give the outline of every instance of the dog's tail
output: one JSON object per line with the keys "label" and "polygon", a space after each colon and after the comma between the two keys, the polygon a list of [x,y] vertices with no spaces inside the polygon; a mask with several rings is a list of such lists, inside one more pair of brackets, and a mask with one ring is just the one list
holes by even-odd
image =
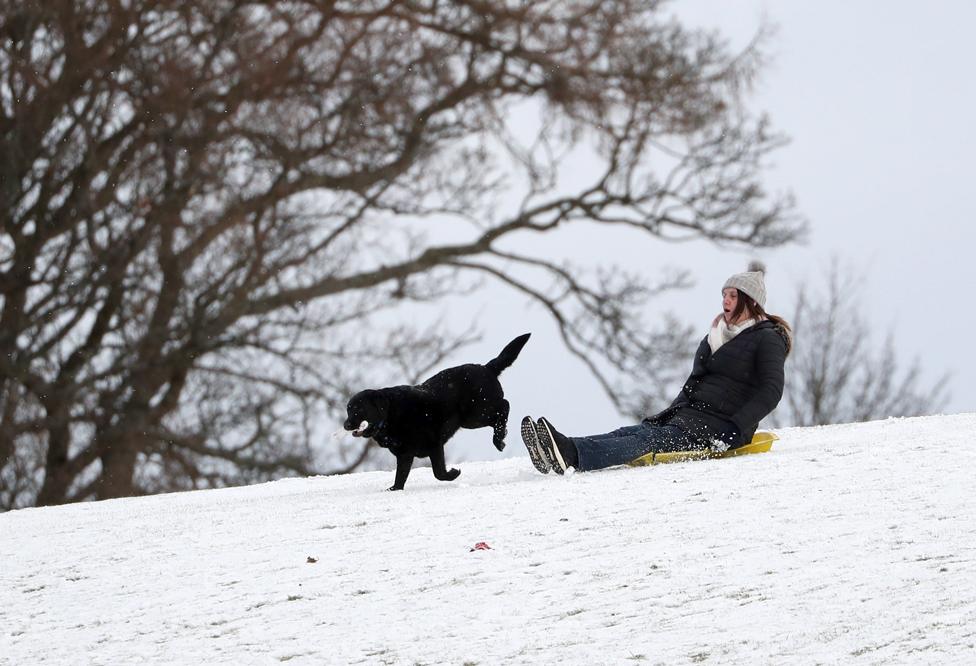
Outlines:
{"label": "dog's tail", "polygon": [[495,374],[498,375],[515,361],[524,345],[525,345],[531,334],[527,333],[516,338],[506,345],[497,357],[484,365]]}

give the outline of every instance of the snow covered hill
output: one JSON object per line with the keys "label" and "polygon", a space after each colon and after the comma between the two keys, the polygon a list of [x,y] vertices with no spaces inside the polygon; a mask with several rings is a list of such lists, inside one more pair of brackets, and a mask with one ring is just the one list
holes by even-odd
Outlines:
{"label": "snow covered hill", "polygon": [[[392,472],[284,481],[259,486],[18,511],[0,515],[0,664],[266,664],[733,663],[976,664],[976,413],[780,431],[781,440],[769,454],[555,477],[536,474],[526,457],[460,465],[462,476],[453,483],[436,482],[427,468],[415,469],[403,493],[388,493]],[[480,541],[491,549],[471,550]]]}

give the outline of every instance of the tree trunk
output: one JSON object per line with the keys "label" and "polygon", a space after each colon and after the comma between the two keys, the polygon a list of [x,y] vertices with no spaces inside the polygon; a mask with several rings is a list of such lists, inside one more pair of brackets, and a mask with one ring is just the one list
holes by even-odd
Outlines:
{"label": "tree trunk", "polygon": [[139,446],[124,442],[122,437],[115,438],[106,446],[101,458],[102,469],[98,479],[94,485],[95,499],[99,500],[123,497],[128,497],[140,494],[134,479]]}
{"label": "tree trunk", "polygon": [[48,431],[48,446],[46,456],[44,481],[38,496],[37,505],[41,506],[61,504],[68,501],[67,492],[74,478],[74,474],[69,463],[68,454],[70,442],[70,432],[65,414],[49,414],[47,421],[50,425]]}

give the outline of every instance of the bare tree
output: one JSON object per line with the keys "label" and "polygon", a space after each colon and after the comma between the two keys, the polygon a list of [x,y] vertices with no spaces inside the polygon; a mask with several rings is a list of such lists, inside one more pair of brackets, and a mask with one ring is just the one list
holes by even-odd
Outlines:
{"label": "bare tree", "polygon": [[[706,238],[739,244],[774,245],[790,241],[804,230],[790,196],[771,196],[759,183],[764,157],[784,141],[744,108],[743,95],[760,67],[759,40],[735,55],[717,35],[689,30],[663,16],[660,2],[629,0],[501,2],[425,0],[289,1],[62,0],[34,3],[0,0],[0,502],[5,508],[259,481],[283,475],[354,469],[370,456],[369,448],[336,448],[329,467],[318,459],[322,415],[337,415],[353,388],[385,379],[418,376],[477,335],[429,322],[413,327],[401,325],[403,308],[435,303],[494,279],[522,292],[551,312],[569,349],[585,361],[621,410],[636,399],[620,380],[640,364],[657,369],[670,334],[644,326],[639,317],[648,298],[687,279],[680,273],[657,282],[610,268],[593,274],[541,252],[527,252],[519,239],[581,222],[632,227],[655,239]],[[597,176],[570,192],[561,183],[563,158],[583,146],[592,150]]]}
{"label": "bare tree", "polygon": [[917,357],[905,368],[895,346],[893,334],[879,335],[878,327],[870,324],[862,313],[859,285],[864,282],[862,277],[835,258],[831,262],[824,291],[814,291],[806,282],[799,288],[792,322],[795,339],[793,351],[787,361],[785,398],[772,417],[776,424],[804,426],[867,421],[881,418],[930,414],[942,408],[948,400],[948,373],[935,381],[931,387],[921,386],[921,367]]}

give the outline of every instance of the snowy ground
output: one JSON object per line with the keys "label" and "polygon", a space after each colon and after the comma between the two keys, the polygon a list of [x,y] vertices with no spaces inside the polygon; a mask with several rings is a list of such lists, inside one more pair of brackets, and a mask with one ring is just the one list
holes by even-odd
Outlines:
{"label": "snowy ground", "polygon": [[[771,454],[556,477],[535,474],[527,458],[465,464],[456,483],[435,482],[427,468],[415,469],[402,493],[387,493],[391,472],[285,481],[253,487],[25,510],[0,515],[0,664],[273,664],[717,663],[976,664],[976,510],[972,481],[976,464],[976,413],[807,429],[783,429]],[[491,550],[471,550],[476,542],[487,542]]]}

